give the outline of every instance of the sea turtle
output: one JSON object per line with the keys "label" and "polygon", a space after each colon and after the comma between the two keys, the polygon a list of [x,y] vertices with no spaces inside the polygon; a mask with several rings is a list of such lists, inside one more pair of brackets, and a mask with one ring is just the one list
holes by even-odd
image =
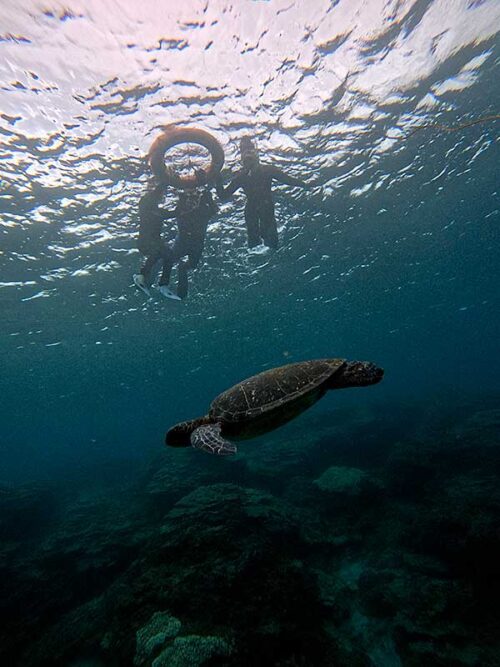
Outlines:
{"label": "sea turtle", "polygon": [[171,428],[166,435],[166,444],[175,447],[191,446],[209,453],[221,455],[234,454],[237,450],[236,446],[227,439],[248,439],[273,430],[297,416],[321,398],[327,390],[376,384],[382,379],[384,371],[370,362],[348,361],[341,359],[321,359],[294,363],[265,371],[240,382],[216,397],[211,404],[208,414],[200,418],[180,423]]}

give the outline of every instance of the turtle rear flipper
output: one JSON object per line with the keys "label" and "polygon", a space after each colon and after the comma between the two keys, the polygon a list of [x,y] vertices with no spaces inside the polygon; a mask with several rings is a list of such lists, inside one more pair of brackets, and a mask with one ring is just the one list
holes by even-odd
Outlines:
{"label": "turtle rear flipper", "polygon": [[204,425],[197,428],[193,431],[190,437],[191,446],[211,454],[226,455],[235,454],[237,450],[236,446],[232,443],[224,439],[221,435],[221,426],[218,422],[213,424]]}

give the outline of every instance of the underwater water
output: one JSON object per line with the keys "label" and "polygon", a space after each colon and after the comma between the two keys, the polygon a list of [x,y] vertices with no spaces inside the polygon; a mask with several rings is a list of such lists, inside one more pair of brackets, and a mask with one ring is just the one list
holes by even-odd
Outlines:
{"label": "underwater water", "polygon": [[[500,665],[500,466],[499,129],[498,40],[500,5],[494,0],[214,0],[174,2],[4,0],[0,4],[0,247],[1,368],[0,379],[0,660],[2,665],[127,666],[267,665],[408,667]],[[225,149],[224,184],[240,168],[239,140],[253,136],[263,161],[307,182],[308,189],[274,185],[280,246],[277,251],[247,247],[242,190],[219,207],[208,228],[202,262],[190,276],[189,297],[180,303],[164,299],[154,287],[149,299],[132,282],[142,262],[137,246],[138,204],[152,178],[145,156],[163,125],[181,123],[211,131]],[[236,456],[222,457],[164,446],[165,431],[176,423],[204,415],[214,397],[246,377],[290,362],[333,357],[374,362],[386,371],[383,381],[374,386],[332,392],[284,427],[239,444]],[[168,152],[167,159],[186,170],[206,164],[207,154],[192,144]],[[178,195],[170,187],[163,206],[173,209]],[[174,239],[175,223],[166,222],[165,238]]]}

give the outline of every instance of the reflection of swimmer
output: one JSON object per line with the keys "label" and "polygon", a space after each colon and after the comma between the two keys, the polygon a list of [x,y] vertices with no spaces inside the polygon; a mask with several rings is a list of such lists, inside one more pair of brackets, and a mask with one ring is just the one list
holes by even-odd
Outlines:
{"label": "reflection of swimmer", "polygon": [[245,192],[247,199],[245,207],[245,219],[248,237],[248,246],[253,247],[262,242],[270,248],[278,248],[278,236],[274,210],[274,204],[272,192],[272,179],[284,184],[301,187],[307,187],[306,183],[285,173],[275,166],[260,164],[257,150],[252,140],[248,137],[244,137],[240,143],[241,160],[243,168],[225,189],[220,178],[217,184],[217,194],[223,201],[228,200],[233,193],[241,187]]}

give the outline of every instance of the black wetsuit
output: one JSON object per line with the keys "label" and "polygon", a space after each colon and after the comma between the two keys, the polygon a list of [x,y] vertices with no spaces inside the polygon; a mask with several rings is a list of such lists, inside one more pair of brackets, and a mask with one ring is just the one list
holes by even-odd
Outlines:
{"label": "black wetsuit", "polygon": [[175,217],[175,212],[170,212],[160,208],[158,205],[159,197],[153,192],[147,192],[141,199],[139,203],[139,213],[140,223],[139,228],[138,249],[146,258],[145,262],[140,272],[144,277],[146,283],[149,287],[152,282],[152,274],[155,266],[161,260],[163,264],[163,274],[168,267],[171,253],[161,236],[162,227],[165,220]]}
{"label": "black wetsuit", "polygon": [[250,170],[244,169],[238,173],[225,189],[220,181],[217,185],[217,194],[223,201],[228,200],[233,193],[240,188],[244,189],[247,199],[245,207],[245,219],[248,237],[248,246],[253,247],[263,242],[270,248],[278,248],[278,240],[277,225],[274,212],[274,202],[272,192],[272,181],[275,180],[281,183],[294,186],[307,187],[303,181],[288,175],[274,165],[259,165]]}
{"label": "black wetsuit", "polygon": [[[174,215],[177,221],[178,232],[175,241],[169,249],[168,259],[164,264],[163,271],[160,281],[160,285],[168,285],[172,268],[178,263],[178,284],[177,293],[182,299],[187,296],[188,286],[187,271],[196,268],[202,256],[206,232],[209,221],[218,210],[209,191],[205,190],[200,194],[196,192],[189,193],[184,201],[180,200],[175,210]],[[188,262],[179,262],[184,256],[188,256]]]}

